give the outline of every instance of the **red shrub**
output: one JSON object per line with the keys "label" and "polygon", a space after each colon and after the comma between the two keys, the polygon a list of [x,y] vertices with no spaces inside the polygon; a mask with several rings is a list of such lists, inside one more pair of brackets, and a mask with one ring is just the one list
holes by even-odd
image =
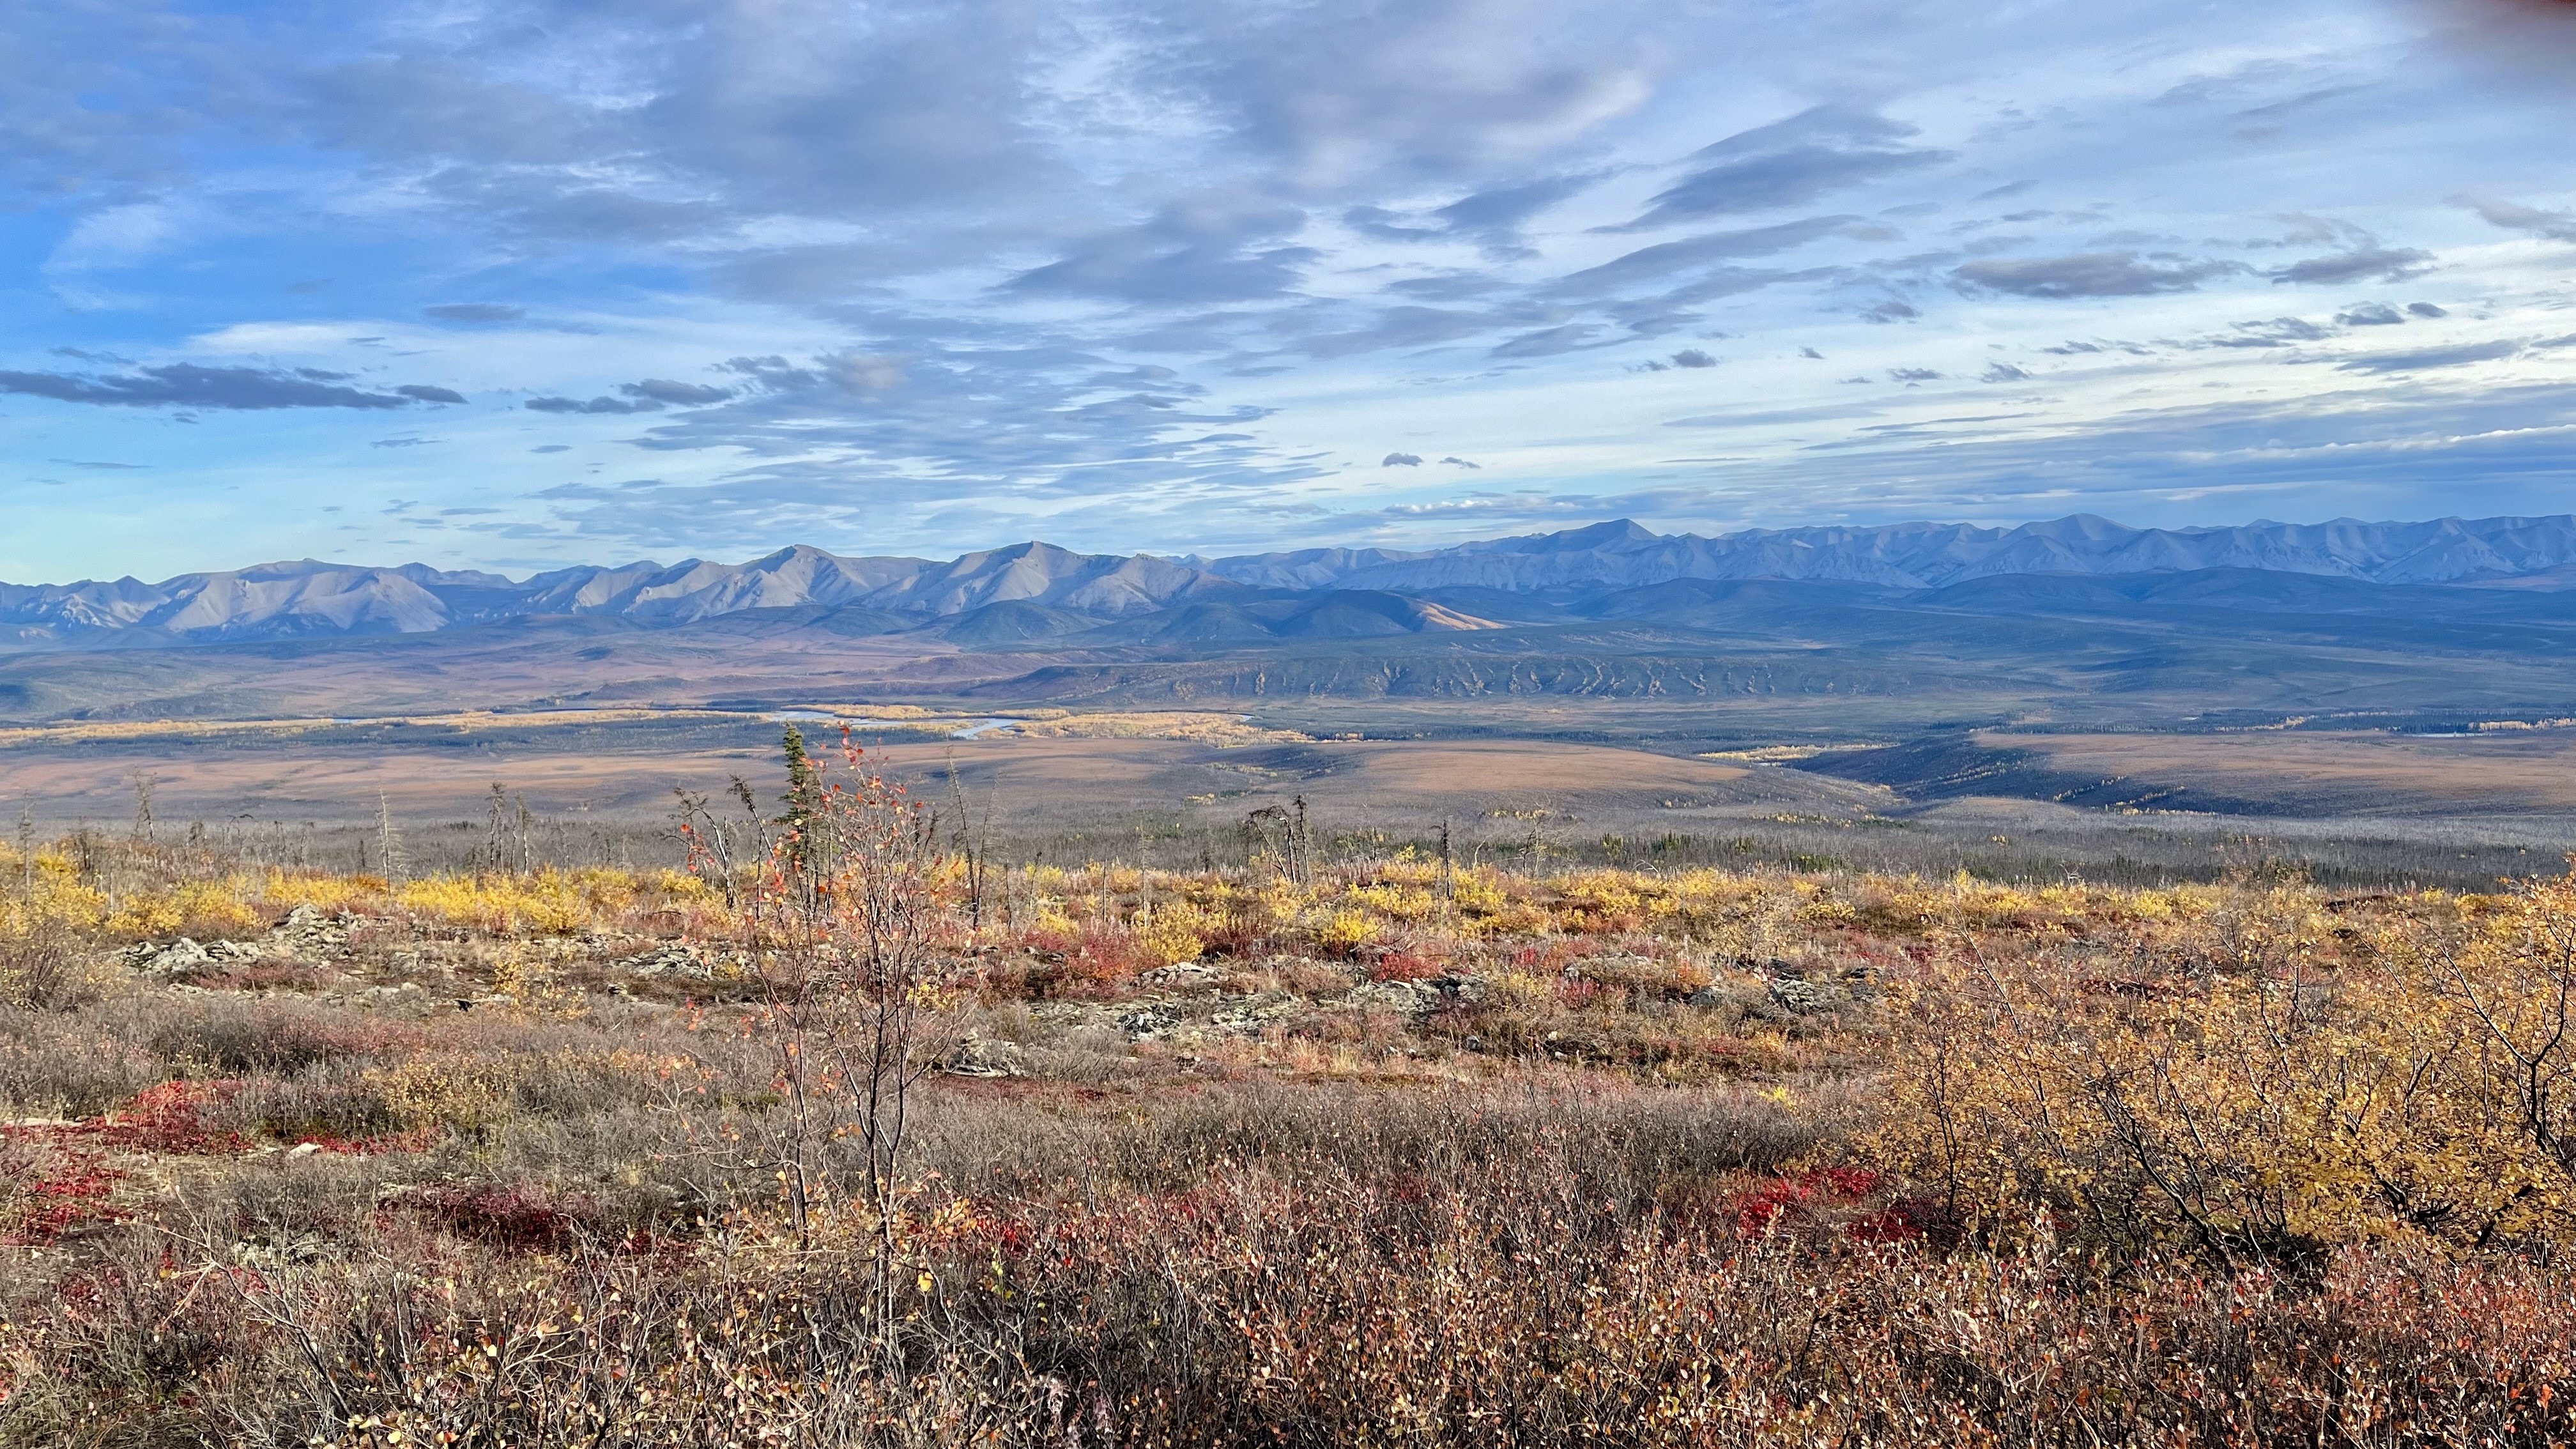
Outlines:
{"label": "red shrub", "polygon": [[296,1146],[309,1145],[328,1154],[366,1156],[427,1151],[443,1138],[443,1129],[433,1124],[393,1133],[357,1138],[347,1138],[324,1133],[301,1135],[296,1140]]}
{"label": "red shrub", "polygon": [[1446,974],[1448,968],[1444,961],[1415,949],[1390,951],[1377,958],[1370,967],[1371,979],[1382,982],[1409,982],[1430,980]]}
{"label": "red shrub", "polygon": [[560,1251],[593,1234],[600,1218],[596,1204],[580,1195],[560,1195],[541,1185],[519,1184],[437,1185],[418,1188],[405,1197],[408,1207],[452,1234],[514,1251]]}
{"label": "red shrub", "polygon": [[1608,990],[1601,983],[1578,979],[1562,978],[1553,986],[1552,995],[1557,1002],[1570,1009],[1581,1009],[1600,1001]]}
{"label": "red shrub", "polygon": [[1882,1189],[1884,1176],[1870,1169],[1838,1166],[1811,1170],[1796,1177],[1776,1177],[1736,1196],[1734,1204],[1735,1227],[1744,1236],[1760,1236],[1775,1229],[1821,1222],[1841,1216],[1846,1233],[1870,1241],[1888,1241],[1894,1238],[1920,1236],[1920,1231],[1899,1232],[1900,1220],[1889,1210],[1854,1219],[1842,1216]]}
{"label": "red shrub", "polygon": [[100,1141],[151,1151],[178,1154],[219,1154],[246,1150],[250,1145],[238,1132],[211,1129],[203,1120],[202,1109],[228,1100],[242,1089],[243,1083],[235,1079],[165,1081],[138,1094],[123,1109],[83,1128],[92,1129]]}
{"label": "red shrub", "polygon": [[125,1174],[105,1165],[104,1153],[74,1139],[77,1127],[0,1127],[0,1245],[41,1246],[53,1244],[67,1231],[83,1223],[112,1221],[121,1216],[108,1205],[115,1186]]}

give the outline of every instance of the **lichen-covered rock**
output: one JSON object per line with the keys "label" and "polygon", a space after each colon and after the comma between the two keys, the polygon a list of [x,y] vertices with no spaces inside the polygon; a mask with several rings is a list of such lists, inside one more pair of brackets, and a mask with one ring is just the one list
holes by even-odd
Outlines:
{"label": "lichen-covered rock", "polygon": [[1210,1023],[1211,1029],[1224,1034],[1249,1037],[1261,1035],[1270,1027],[1303,1015],[1308,1009],[1308,1003],[1292,995],[1283,994],[1250,1000],[1240,1005],[1227,1007],[1215,1013]]}
{"label": "lichen-covered rock", "polygon": [[123,956],[127,965],[142,974],[174,980],[213,971],[218,963],[211,953],[194,939],[182,936],[168,943],[140,943],[127,949]]}
{"label": "lichen-covered rock", "polygon": [[296,905],[269,934],[270,943],[296,957],[319,958],[347,947],[351,922],[348,918],[334,919],[309,903]]}
{"label": "lichen-covered rock", "polygon": [[1849,1002],[1850,996],[1835,983],[1811,981],[1791,976],[1773,978],[1769,986],[1770,1000],[1780,1009],[1796,1016],[1818,1015],[1835,1011]]}
{"label": "lichen-covered rock", "polygon": [[1118,1028],[1132,1038],[1139,1040],[1154,1040],[1168,1034],[1180,1025],[1181,1017],[1179,1012],[1167,1006],[1152,1004],[1137,1007],[1121,1014],[1117,1020]]}
{"label": "lichen-covered rock", "polygon": [[985,1078],[1019,1077],[1027,1072],[1026,1052],[1015,1042],[975,1036],[960,1042],[941,1063],[942,1070],[952,1075]]}
{"label": "lichen-covered rock", "polygon": [[685,943],[673,942],[616,962],[616,968],[640,977],[670,976],[696,980],[711,980],[715,976],[714,964]]}

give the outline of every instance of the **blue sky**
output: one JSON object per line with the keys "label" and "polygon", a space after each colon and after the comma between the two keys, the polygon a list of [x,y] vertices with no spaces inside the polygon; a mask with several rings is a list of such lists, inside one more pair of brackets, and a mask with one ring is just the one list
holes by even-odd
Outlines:
{"label": "blue sky", "polygon": [[1309,0],[1305,3],[389,0],[363,6],[56,0],[12,16],[0,65],[0,579],[162,574],[300,556],[494,567],[752,555],[799,540],[843,552],[948,553],[1031,537],[1115,552],[1444,541],[1632,516],[1665,530],[1929,518],[2008,522],[2088,510],[2143,525],[2570,511],[2576,493],[2576,7],[2559,0],[2277,0],[2267,6],[2040,0],[1965,6],[1916,0]]}

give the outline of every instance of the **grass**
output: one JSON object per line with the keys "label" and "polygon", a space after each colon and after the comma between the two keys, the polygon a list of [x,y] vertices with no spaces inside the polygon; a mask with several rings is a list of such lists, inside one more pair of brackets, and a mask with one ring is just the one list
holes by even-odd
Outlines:
{"label": "grass", "polygon": [[[1629,865],[1463,864],[1384,838],[1291,873],[1258,850],[1204,869],[1032,864],[975,874],[942,836],[909,835],[898,795],[795,826],[837,865],[809,879],[779,866],[432,871],[400,881],[91,835],[0,858],[0,1443],[13,1444],[2185,1444],[2564,1443],[2576,1328],[2576,1194],[2547,989],[2576,963],[2576,887],[2350,894],[2260,871],[2152,888],[1694,863],[1668,849]],[[890,1097],[855,1086],[869,1021],[913,1030]],[[156,964],[176,936],[237,943],[174,975]]]}

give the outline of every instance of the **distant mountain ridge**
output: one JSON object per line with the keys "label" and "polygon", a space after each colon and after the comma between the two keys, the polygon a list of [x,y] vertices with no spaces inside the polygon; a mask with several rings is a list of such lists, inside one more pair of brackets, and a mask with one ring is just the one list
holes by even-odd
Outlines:
{"label": "distant mountain ridge", "polygon": [[1480,587],[1522,591],[1589,584],[1635,586],[1687,578],[1847,582],[1894,588],[1934,588],[1975,578],[2009,574],[2127,574],[2231,567],[2357,578],[2385,584],[2433,584],[2534,575],[2570,562],[2576,550],[2576,517],[2447,519],[2416,523],[2259,524],[2174,530],[2130,528],[2093,515],[2077,515],[2008,529],[1931,523],[1748,531],[1718,536],[1658,535],[1624,519],[1560,533],[1477,542],[1421,553],[1325,550],[1216,559],[1202,565],[1222,577],[1273,587],[1317,587],[1325,578],[1338,587],[1397,589]]}
{"label": "distant mountain ridge", "polygon": [[[1467,589],[1509,594],[1640,587],[1684,580],[1837,583],[1884,589],[1932,589],[2006,575],[2107,576],[2236,569],[2345,578],[2379,584],[2576,583],[2576,516],[2140,529],[2079,515],[2006,529],[1931,523],[1745,531],[1712,537],[1658,534],[1628,520],[1428,550],[1322,548],[1216,558],[1080,554],[1037,541],[948,560],[840,556],[802,545],[737,565],[694,560],[556,570],[519,581],[491,573],[298,561],[147,583],[130,578],[59,585],[0,585],[0,634],[21,646],[280,639],[319,635],[417,633],[532,616],[608,615],[650,627],[686,624],[750,609],[862,609],[924,624],[1008,603],[1115,621],[1194,604],[1243,606],[1294,594],[1391,595]],[[1447,630],[1486,627],[1470,614],[1342,602],[1333,611],[1372,610],[1392,628]],[[1212,635],[1295,626],[1230,614],[1193,616]]]}

